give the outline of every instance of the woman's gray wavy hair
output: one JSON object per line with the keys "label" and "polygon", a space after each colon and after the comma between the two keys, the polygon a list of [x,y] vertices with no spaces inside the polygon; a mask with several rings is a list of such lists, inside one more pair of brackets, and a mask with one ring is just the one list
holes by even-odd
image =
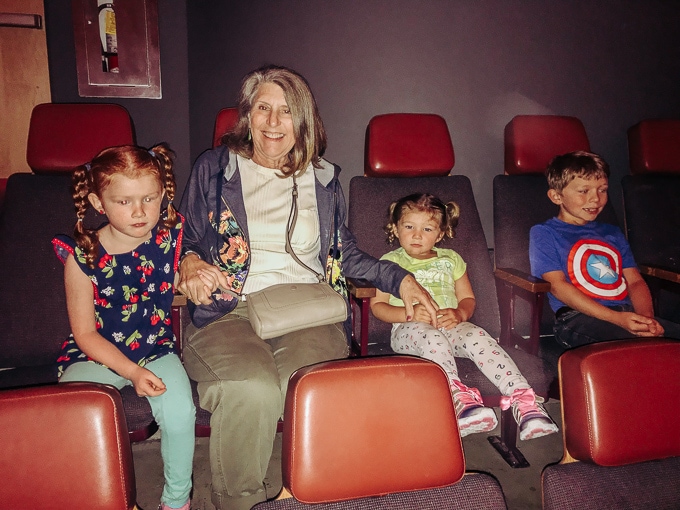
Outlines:
{"label": "woman's gray wavy hair", "polygon": [[304,171],[310,163],[316,168],[320,167],[320,160],[325,151],[327,142],[325,130],[313,94],[305,78],[291,69],[279,66],[269,65],[252,71],[244,77],[239,94],[238,107],[238,120],[234,128],[222,136],[222,143],[235,153],[250,159],[253,155],[253,144],[249,136],[249,114],[260,86],[264,83],[272,83],[281,87],[292,116],[294,131],[295,143],[288,156],[288,163],[280,170],[285,177]]}

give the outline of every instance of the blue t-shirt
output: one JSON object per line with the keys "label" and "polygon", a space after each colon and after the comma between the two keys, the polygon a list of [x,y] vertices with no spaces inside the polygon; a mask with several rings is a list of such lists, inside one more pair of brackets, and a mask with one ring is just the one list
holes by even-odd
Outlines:
{"label": "blue t-shirt", "polygon": [[[623,277],[623,269],[636,266],[628,243],[620,229],[612,224],[591,222],[583,226],[566,223],[556,218],[551,219],[531,228],[530,235],[530,247],[529,251],[532,275],[541,278],[543,274],[553,271],[562,271],[569,282],[582,292],[604,306],[631,304],[628,294],[626,281]],[[555,311],[566,305],[549,292],[548,297],[551,308]]]}

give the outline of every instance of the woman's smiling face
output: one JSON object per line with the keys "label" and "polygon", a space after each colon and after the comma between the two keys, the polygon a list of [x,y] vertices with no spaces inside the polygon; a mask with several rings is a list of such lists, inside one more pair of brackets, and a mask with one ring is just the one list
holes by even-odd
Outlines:
{"label": "woman's smiling face", "polygon": [[295,143],[295,136],[292,116],[282,88],[274,83],[262,83],[259,87],[250,112],[250,127],[253,144],[253,155],[252,160],[256,163],[267,168],[282,169],[288,161],[288,155]]}

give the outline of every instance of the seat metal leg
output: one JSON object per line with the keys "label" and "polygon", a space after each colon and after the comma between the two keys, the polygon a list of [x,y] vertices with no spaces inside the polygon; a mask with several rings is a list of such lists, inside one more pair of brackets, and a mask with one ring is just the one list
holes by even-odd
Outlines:
{"label": "seat metal leg", "polygon": [[531,466],[517,446],[517,424],[512,414],[512,409],[510,408],[501,412],[501,436],[491,436],[487,438],[491,444],[500,454],[505,461],[513,468],[525,468]]}

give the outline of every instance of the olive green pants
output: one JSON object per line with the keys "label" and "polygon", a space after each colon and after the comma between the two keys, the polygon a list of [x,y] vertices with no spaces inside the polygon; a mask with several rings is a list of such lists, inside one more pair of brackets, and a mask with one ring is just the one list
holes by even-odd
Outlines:
{"label": "olive green pants", "polygon": [[320,362],[348,357],[348,346],[342,323],[306,329],[268,340],[262,340],[254,332],[248,320],[246,303],[240,303],[236,310],[199,330],[190,324],[187,333],[188,341],[184,351],[185,368],[190,377],[197,382],[201,407],[211,412],[210,458],[212,479],[212,501],[219,510],[245,510],[266,499],[263,483],[272,452],[278,420],[282,415],[289,376],[298,368]]}

